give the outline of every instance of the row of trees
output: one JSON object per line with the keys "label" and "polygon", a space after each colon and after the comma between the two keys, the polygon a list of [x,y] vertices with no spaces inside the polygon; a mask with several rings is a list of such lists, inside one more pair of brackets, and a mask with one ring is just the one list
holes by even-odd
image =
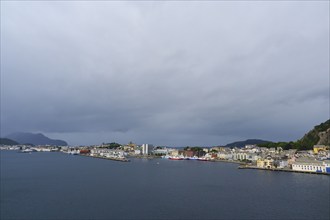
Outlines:
{"label": "row of trees", "polygon": [[115,142],[111,142],[113,143],[104,143],[102,144],[102,148],[115,149],[119,148],[121,145]]}

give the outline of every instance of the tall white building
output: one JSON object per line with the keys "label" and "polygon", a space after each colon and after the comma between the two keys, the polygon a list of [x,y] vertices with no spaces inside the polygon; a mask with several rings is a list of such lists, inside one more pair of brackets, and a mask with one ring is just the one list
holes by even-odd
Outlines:
{"label": "tall white building", "polygon": [[152,151],[154,147],[152,144],[143,144],[142,147],[142,154],[145,155],[151,154]]}

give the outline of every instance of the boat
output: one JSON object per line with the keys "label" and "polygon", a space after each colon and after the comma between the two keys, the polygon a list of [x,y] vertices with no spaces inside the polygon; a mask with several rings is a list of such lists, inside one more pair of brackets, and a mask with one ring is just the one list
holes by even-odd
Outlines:
{"label": "boat", "polygon": [[186,159],[191,160],[196,160],[200,159],[196,156],[192,156],[194,157],[189,157]]}
{"label": "boat", "polygon": [[170,157],[167,159],[174,160],[183,160],[183,158],[179,157]]}
{"label": "boat", "polygon": [[203,158],[199,158],[196,160],[201,161],[209,161],[209,159],[208,158],[202,157]]}
{"label": "boat", "polygon": [[31,149],[24,149],[19,152],[24,153],[30,153],[34,151]]}

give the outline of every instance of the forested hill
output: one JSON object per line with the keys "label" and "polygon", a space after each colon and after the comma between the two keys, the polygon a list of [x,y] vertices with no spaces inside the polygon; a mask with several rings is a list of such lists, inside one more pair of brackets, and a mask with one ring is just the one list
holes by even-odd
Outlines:
{"label": "forested hill", "polygon": [[62,140],[57,140],[51,139],[40,133],[36,134],[24,132],[16,132],[5,137],[11,139],[21,144],[24,144],[29,143],[35,145],[47,145],[66,146],[67,144],[68,143]]}
{"label": "forested hill", "polygon": [[314,144],[315,145],[330,145],[330,120],[328,120],[316,126],[306,134],[300,139],[296,141],[286,142],[268,143],[258,144],[258,146],[263,147],[281,147],[284,149],[289,149],[308,150],[313,149]]}
{"label": "forested hill", "polygon": [[247,145],[261,144],[266,143],[270,143],[270,141],[263,140],[257,139],[250,139],[243,141],[239,141],[227,144],[226,147],[239,147],[241,148]]}
{"label": "forested hill", "polygon": [[6,138],[0,138],[0,145],[18,145],[19,143],[13,140]]}

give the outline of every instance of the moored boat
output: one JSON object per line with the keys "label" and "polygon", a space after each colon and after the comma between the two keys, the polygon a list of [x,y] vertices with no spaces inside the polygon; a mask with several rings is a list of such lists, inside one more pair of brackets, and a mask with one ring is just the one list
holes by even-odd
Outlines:
{"label": "moored boat", "polygon": [[34,151],[31,149],[24,149],[19,152],[26,153],[30,153]]}
{"label": "moored boat", "polygon": [[167,159],[174,160],[183,160],[183,158],[179,157],[170,157]]}
{"label": "moored boat", "polygon": [[203,158],[199,158],[196,160],[201,161],[209,161],[209,159],[207,158],[201,157]]}

